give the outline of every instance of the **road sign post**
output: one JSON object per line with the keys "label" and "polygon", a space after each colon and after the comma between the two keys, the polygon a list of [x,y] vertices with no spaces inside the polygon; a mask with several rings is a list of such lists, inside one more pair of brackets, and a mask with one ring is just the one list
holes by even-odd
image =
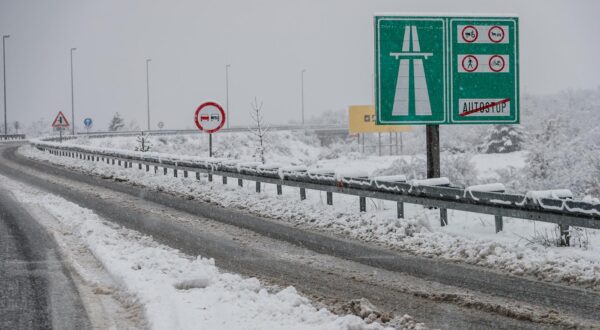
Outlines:
{"label": "road sign post", "polygon": [[85,118],[83,122],[86,129],[87,134],[89,134],[89,130],[90,130],[93,124],[93,120],[92,119],[88,117],[89,118]]}
{"label": "road sign post", "polygon": [[375,42],[375,78],[376,117],[378,125],[426,125],[428,166],[428,175],[439,176],[439,124],[518,124],[520,119],[519,100],[518,18],[509,16],[439,16],[431,15],[417,16],[387,15],[376,15],[374,20]]}
{"label": "road sign post", "polygon": [[61,144],[62,142],[62,134],[63,130],[69,127],[69,123],[66,117],[62,112],[63,111],[59,111],[58,115],[57,115],[52,124],[52,127],[59,130],[59,140]]}
{"label": "road sign post", "polygon": [[195,113],[194,120],[196,125],[198,129],[205,132],[209,134],[209,157],[213,157],[212,144],[212,133],[214,133],[221,129],[224,125],[226,120],[225,113],[223,109],[219,104],[215,102],[210,101],[202,104],[197,108]]}

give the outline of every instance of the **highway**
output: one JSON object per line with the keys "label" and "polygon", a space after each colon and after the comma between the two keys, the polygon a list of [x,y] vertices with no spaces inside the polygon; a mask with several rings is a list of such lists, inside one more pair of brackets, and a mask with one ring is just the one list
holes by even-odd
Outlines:
{"label": "highway", "polygon": [[[471,266],[394,252],[372,245],[288,226],[274,220],[260,218],[242,211],[223,208],[188,198],[72,171],[61,167],[28,159],[17,152],[17,145],[0,145],[0,174],[57,195],[93,211],[105,219],[152,236],[156,240],[188,254],[215,258],[217,266],[224,270],[258,278],[267,283],[283,286],[292,285],[309,297],[334,311],[342,311],[351,299],[368,298],[381,312],[396,316],[409,314],[433,328],[469,329],[491,328],[502,329],[561,328],[573,326],[591,327],[600,325],[600,294],[582,289],[511,276]],[[69,284],[69,275],[54,251],[51,239],[18,204],[8,193],[3,192],[0,201],[0,224],[1,246],[0,293],[3,297],[0,312],[0,327],[18,322],[29,322],[42,328],[52,324],[51,312],[37,313],[51,310],[56,305],[46,303],[53,281],[39,283],[27,272],[17,277],[13,274],[33,265],[43,265],[65,280],[61,282],[68,289],[60,290],[64,300],[70,302],[62,308],[72,323],[58,328],[87,328],[90,324],[77,298],[76,288]],[[44,237],[41,244],[33,246],[27,237]],[[10,281],[20,281],[16,292]],[[48,253],[26,252],[42,248]],[[15,323],[17,328],[27,328],[24,323]],[[11,312],[26,315],[13,318]]]}

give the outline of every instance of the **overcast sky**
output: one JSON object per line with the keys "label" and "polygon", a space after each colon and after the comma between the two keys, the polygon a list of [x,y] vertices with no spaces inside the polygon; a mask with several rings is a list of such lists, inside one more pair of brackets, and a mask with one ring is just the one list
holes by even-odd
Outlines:
{"label": "overcast sky", "polygon": [[597,88],[600,84],[600,19],[600,0],[559,1],[540,0],[500,1],[424,1],[308,0],[294,1],[272,0],[257,1],[197,0],[192,1],[66,0],[0,0],[0,34],[11,34],[6,41],[8,120],[27,122],[44,117],[50,122],[60,109],[70,118],[71,106],[69,49],[74,46],[75,109],[77,126],[86,117],[94,118],[96,129],[105,129],[114,112],[119,112],[128,120],[135,119],[142,127],[146,127],[146,84],[145,59],[150,57],[150,90],[151,124],[154,129],[158,121],[164,121],[167,128],[193,128],[193,112],[201,102],[210,99],[225,103],[225,65],[230,63],[230,125],[245,125],[249,119],[249,104],[255,95],[264,101],[264,111],[269,123],[285,123],[292,119],[300,120],[300,71],[305,68],[305,101],[307,117],[316,115],[325,110],[346,108],[349,104],[371,104],[372,98],[373,44],[372,14],[378,12],[516,13],[520,18],[520,60],[522,92],[550,93],[570,88]]}

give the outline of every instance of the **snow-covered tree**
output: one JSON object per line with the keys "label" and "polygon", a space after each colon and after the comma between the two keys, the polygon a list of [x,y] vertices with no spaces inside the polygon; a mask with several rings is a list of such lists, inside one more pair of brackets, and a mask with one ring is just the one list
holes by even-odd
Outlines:
{"label": "snow-covered tree", "polygon": [[525,135],[520,125],[493,125],[488,130],[487,135],[479,149],[485,153],[507,153],[521,150],[525,141]]}
{"label": "snow-covered tree", "polygon": [[138,144],[135,148],[135,151],[148,152],[152,146],[151,141],[148,134],[142,131],[136,140]]}
{"label": "snow-covered tree", "polygon": [[265,150],[266,144],[265,137],[268,131],[268,127],[265,126],[263,119],[262,110],[263,102],[259,102],[255,96],[254,100],[251,104],[251,109],[250,113],[251,117],[255,124],[255,128],[250,128],[250,131],[253,135],[256,140],[255,157],[264,164],[265,162]]}
{"label": "snow-covered tree", "polygon": [[109,125],[109,131],[117,131],[122,130],[125,125],[124,119],[122,118],[118,112],[116,113],[115,113]]}

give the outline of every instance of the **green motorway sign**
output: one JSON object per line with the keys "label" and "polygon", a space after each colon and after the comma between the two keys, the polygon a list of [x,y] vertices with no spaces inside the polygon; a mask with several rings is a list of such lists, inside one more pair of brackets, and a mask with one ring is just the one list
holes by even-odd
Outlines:
{"label": "green motorway sign", "polygon": [[502,16],[494,17],[464,16],[417,16],[375,15],[375,85],[377,124],[383,125],[448,124],[518,124],[519,118],[518,18]]}

